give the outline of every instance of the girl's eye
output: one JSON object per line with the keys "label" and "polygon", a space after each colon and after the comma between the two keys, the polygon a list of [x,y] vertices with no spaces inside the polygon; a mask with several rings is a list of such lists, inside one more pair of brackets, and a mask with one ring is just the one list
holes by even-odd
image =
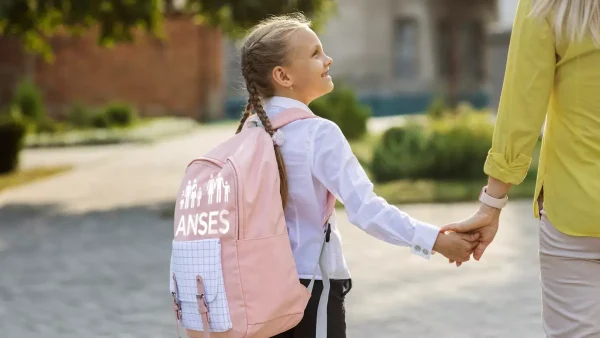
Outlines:
{"label": "girl's eye", "polygon": [[318,49],[314,51],[312,56],[314,57],[314,56],[318,55],[319,52]]}

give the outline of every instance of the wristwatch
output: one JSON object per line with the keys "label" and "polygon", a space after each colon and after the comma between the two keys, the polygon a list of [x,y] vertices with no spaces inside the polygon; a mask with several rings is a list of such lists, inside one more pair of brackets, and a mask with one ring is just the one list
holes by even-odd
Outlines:
{"label": "wristwatch", "polygon": [[504,196],[502,199],[495,198],[487,194],[487,186],[484,186],[479,196],[479,201],[484,204],[491,207],[498,209],[503,209],[506,205],[508,200],[508,196]]}

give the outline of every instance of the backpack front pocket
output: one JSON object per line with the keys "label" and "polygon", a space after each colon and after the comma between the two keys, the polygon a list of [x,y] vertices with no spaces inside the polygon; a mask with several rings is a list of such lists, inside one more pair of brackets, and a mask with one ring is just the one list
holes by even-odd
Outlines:
{"label": "backpack front pocket", "polygon": [[205,293],[204,298],[208,307],[209,327],[210,332],[226,332],[232,328],[232,323],[224,283],[221,256],[221,242],[219,238],[192,241],[173,241],[170,274],[171,278],[170,285],[171,292],[175,292],[180,303],[182,316],[181,323],[183,327],[198,331],[204,331],[202,319],[199,310],[199,295],[196,277],[200,276],[204,282]]}

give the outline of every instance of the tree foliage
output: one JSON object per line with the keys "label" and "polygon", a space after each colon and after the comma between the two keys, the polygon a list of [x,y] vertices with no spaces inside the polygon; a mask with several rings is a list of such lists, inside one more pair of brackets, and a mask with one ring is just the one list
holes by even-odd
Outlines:
{"label": "tree foliage", "polygon": [[103,45],[109,45],[120,42],[131,41],[133,29],[139,27],[153,33],[160,33],[161,21],[160,0],[14,0],[1,0],[0,5],[0,34],[20,37],[28,50],[48,55],[51,51],[46,39],[60,32],[79,34],[94,26],[99,26],[99,43]]}
{"label": "tree foliage", "polygon": [[237,38],[247,29],[269,15],[277,15],[300,11],[314,20],[317,27],[334,8],[334,0],[189,0],[185,1],[167,0],[0,0],[0,35],[11,35],[20,37],[28,50],[50,56],[52,51],[46,39],[63,31],[69,34],[79,34],[93,27],[99,27],[98,43],[107,46],[132,41],[134,30],[140,29],[158,37],[163,38],[162,24],[164,17],[174,10],[195,15],[199,23],[220,27],[225,33]]}
{"label": "tree foliage", "polygon": [[276,15],[290,13],[298,11],[302,12],[311,18],[314,24],[317,29],[323,25],[325,20],[335,10],[335,0],[190,0],[187,4],[187,9],[193,13],[197,13],[200,20],[214,26],[221,27],[224,31],[233,36],[238,37],[246,30],[268,15]]}

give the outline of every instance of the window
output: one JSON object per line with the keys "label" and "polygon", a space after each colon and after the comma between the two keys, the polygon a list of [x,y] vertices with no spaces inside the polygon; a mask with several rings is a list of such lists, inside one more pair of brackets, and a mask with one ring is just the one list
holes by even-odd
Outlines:
{"label": "window", "polygon": [[409,18],[395,20],[394,27],[394,44],[393,48],[394,68],[395,77],[402,79],[413,79],[417,77],[419,73],[418,50],[419,45],[418,27],[418,23],[415,19]]}

